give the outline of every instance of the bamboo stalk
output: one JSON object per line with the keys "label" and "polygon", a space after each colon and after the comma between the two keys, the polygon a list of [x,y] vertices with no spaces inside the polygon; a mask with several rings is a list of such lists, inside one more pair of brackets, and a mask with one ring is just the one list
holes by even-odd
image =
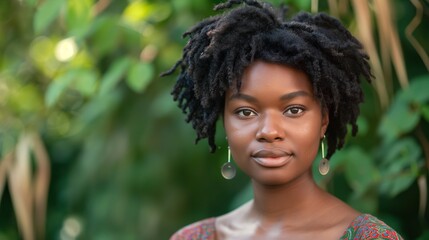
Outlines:
{"label": "bamboo stalk", "polygon": [[318,11],[318,0],[311,0],[311,12],[313,13],[317,13]]}
{"label": "bamboo stalk", "polygon": [[378,33],[380,45],[380,50],[382,67],[384,76],[386,81],[388,93],[393,96],[392,72],[391,61],[391,51],[392,45],[389,37],[392,30],[392,26],[389,21],[390,13],[390,8],[384,8],[383,0],[380,1],[374,1],[375,5],[375,11],[376,21],[378,29]]}
{"label": "bamboo stalk", "polygon": [[33,208],[32,205],[33,202],[31,184],[30,152],[29,140],[27,134],[23,133],[18,141],[15,151],[16,151],[16,157],[10,169],[8,180],[13,204],[16,214],[18,225],[24,239],[27,240],[34,240]]}
{"label": "bamboo stalk", "polygon": [[328,0],[328,2],[330,13],[331,15],[337,17],[338,19],[340,15],[339,14],[339,9],[337,0]]}
{"label": "bamboo stalk", "polygon": [[423,12],[423,7],[420,1],[416,0],[411,0],[411,2],[416,8],[416,14],[414,18],[412,20],[407,26],[405,30],[405,33],[407,38],[419,55],[426,67],[429,72],[429,58],[427,54],[424,49],[414,37],[412,34],[417,27],[420,23],[422,18]]}
{"label": "bamboo stalk", "polygon": [[[386,48],[384,45],[386,42],[392,52],[391,58],[394,65],[397,76],[400,84],[402,88],[407,88],[409,84],[404,59],[402,52],[402,48],[399,39],[398,33],[396,29],[396,25],[394,24],[393,15],[393,11],[391,11],[391,2],[388,0],[378,0],[374,1],[379,10],[380,15],[377,17],[383,17],[386,30],[386,37],[385,42],[382,42],[381,46],[384,46],[381,48]],[[390,60],[387,64],[390,66]]]}
{"label": "bamboo stalk", "polygon": [[44,239],[45,237],[46,210],[47,206],[49,184],[51,171],[49,157],[47,151],[39,134],[34,132],[31,136],[32,142],[32,147],[35,155],[35,159],[37,163],[37,169],[35,174],[34,185],[34,190],[35,223],[35,227],[37,239]]}
{"label": "bamboo stalk", "polygon": [[7,174],[10,168],[11,163],[13,156],[13,151],[7,154],[6,154],[2,160],[0,160],[0,204],[1,202],[2,196],[4,188],[6,182]]}
{"label": "bamboo stalk", "polygon": [[367,1],[357,0],[352,1],[356,14],[357,26],[359,31],[360,39],[367,51],[369,56],[370,56],[370,60],[376,80],[374,82],[375,88],[376,88],[381,106],[383,109],[387,108],[389,102],[389,98],[387,92],[386,85],[381,65],[375,45],[374,40],[372,33],[372,29],[371,18],[368,3]]}

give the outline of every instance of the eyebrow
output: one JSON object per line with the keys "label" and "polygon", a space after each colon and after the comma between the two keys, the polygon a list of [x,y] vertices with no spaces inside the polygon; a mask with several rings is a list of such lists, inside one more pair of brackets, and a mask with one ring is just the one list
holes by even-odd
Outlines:
{"label": "eyebrow", "polygon": [[[312,97],[312,95],[305,91],[295,91],[297,92],[293,92],[285,94],[280,97],[280,100],[285,101],[293,99],[297,97],[303,96],[304,97]],[[236,93],[229,97],[229,101],[237,99],[242,100],[243,100],[254,103],[258,102],[258,100],[254,97],[246,94],[240,93]]]}

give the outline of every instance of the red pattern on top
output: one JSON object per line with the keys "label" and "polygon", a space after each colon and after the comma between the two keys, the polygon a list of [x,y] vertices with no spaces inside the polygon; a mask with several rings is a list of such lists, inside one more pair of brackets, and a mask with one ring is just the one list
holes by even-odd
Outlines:
{"label": "red pattern on top", "polygon": [[171,240],[215,240],[216,238],[215,222],[215,218],[210,218],[200,221],[196,222],[185,227],[180,230],[173,235],[170,239]]}
{"label": "red pattern on top", "polygon": [[[369,214],[361,214],[351,223],[344,233],[340,240],[367,240],[376,239],[399,240],[403,240],[403,238],[395,231],[390,227],[384,223],[384,222]],[[216,235],[215,222],[216,218],[211,218],[196,222],[185,227],[176,232],[169,240],[216,240]]]}

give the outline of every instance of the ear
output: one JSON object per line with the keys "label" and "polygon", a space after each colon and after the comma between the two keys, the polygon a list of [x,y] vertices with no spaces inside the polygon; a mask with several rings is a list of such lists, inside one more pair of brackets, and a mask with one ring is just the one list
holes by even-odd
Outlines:
{"label": "ear", "polygon": [[323,138],[327,130],[329,123],[329,111],[327,109],[323,109],[325,110],[322,110],[322,122],[320,135],[320,139],[324,139]]}

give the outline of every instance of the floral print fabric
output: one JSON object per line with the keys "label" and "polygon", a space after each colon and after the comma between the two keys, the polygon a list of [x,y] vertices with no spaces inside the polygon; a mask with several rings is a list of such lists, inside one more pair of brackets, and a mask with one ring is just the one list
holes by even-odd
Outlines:
{"label": "floral print fabric", "polygon": [[[340,240],[370,240],[377,239],[400,240],[404,240],[397,232],[387,225],[384,222],[369,214],[361,214],[351,223],[344,233]],[[169,240],[216,240],[215,218],[210,218],[192,224],[185,227],[180,230],[173,235]]]}

